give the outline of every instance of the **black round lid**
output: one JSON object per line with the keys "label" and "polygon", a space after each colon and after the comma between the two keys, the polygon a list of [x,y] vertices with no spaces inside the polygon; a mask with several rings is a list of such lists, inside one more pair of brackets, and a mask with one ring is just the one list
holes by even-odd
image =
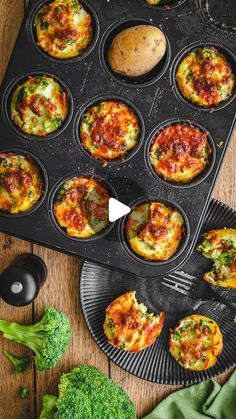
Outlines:
{"label": "black round lid", "polygon": [[40,284],[37,278],[29,271],[23,267],[11,266],[5,270],[0,277],[0,294],[3,300],[7,303],[16,306],[23,306],[31,303],[36,297],[38,293],[40,288]]}
{"label": "black round lid", "polygon": [[24,306],[29,304],[36,298],[41,287],[45,282],[47,274],[47,268],[44,262],[38,256],[31,254],[24,254],[17,257],[13,262],[0,276],[0,297],[8,304],[16,306]]}

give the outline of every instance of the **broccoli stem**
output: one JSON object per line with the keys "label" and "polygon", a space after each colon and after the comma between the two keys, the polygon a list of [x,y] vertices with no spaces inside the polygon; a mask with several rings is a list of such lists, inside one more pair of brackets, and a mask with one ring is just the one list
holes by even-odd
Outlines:
{"label": "broccoli stem", "polygon": [[35,353],[34,362],[37,370],[42,371],[46,369],[53,368],[57,363],[67,348],[71,337],[71,327],[70,322],[64,313],[57,310],[52,307],[45,307],[42,319],[37,323],[33,325],[22,325],[17,323],[0,320],[0,329],[3,333],[3,337],[10,340],[24,345],[30,348]]}
{"label": "broccoli stem", "polygon": [[25,372],[29,366],[30,362],[30,360],[28,356],[25,356],[21,358],[17,358],[7,350],[4,350],[3,352],[6,357],[13,364],[15,373],[18,374]]}

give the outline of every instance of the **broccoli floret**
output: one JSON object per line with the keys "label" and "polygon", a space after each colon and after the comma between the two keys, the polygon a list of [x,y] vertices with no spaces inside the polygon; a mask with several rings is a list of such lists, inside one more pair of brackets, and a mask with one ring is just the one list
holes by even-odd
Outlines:
{"label": "broccoli floret", "polygon": [[28,356],[23,356],[25,357],[19,358],[15,357],[13,354],[6,350],[3,351],[3,352],[6,357],[11,361],[14,367],[14,371],[17,375],[18,374],[25,372],[29,366],[30,362],[30,360]]}
{"label": "broccoli floret", "polygon": [[71,326],[69,321],[65,314],[51,307],[46,307],[44,310],[44,315],[40,322],[33,325],[21,325],[16,323],[0,320],[0,331],[2,331],[5,338],[15,342],[20,343],[32,349],[35,354],[34,361],[37,370],[41,371],[55,367],[55,366],[67,348],[71,337]]}
{"label": "broccoli floret", "polygon": [[43,409],[40,415],[39,419],[52,419],[54,418],[54,414],[56,411],[56,407],[57,397],[55,396],[46,394],[46,395],[43,396]]}
{"label": "broccoli floret", "polygon": [[135,409],[132,402],[124,391],[114,382],[106,376],[99,370],[93,366],[81,365],[70,372],[62,375],[59,384],[59,396],[56,403],[56,412],[51,416],[40,416],[40,419],[89,419],[136,419]]}
{"label": "broccoli floret", "polygon": [[29,390],[26,388],[20,387],[18,391],[18,396],[22,399],[24,399],[28,397],[29,395]]}

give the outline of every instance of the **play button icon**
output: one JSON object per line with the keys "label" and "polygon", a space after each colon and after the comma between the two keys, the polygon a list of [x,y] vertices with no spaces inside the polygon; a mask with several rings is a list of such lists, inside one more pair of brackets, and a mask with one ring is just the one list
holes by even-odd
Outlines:
{"label": "play button icon", "polygon": [[131,210],[132,209],[119,201],[113,198],[110,198],[109,201],[109,221],[112,222],[113,222],[128,214]]}

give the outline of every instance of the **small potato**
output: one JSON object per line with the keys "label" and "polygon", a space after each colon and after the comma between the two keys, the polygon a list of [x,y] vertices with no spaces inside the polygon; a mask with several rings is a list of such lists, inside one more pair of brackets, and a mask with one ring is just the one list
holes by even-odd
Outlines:
{"label": "small potato", "polygon": [[120,74],[131,77],[136,77],[144,75],[153,69],[163,57],[166,51],[166,40],[164,35],[161,30],[156,27],[149,25],[138,25],[127,29],[117,34],[113,40],[108,55],[108,60],[111,67],[114,72]]}

